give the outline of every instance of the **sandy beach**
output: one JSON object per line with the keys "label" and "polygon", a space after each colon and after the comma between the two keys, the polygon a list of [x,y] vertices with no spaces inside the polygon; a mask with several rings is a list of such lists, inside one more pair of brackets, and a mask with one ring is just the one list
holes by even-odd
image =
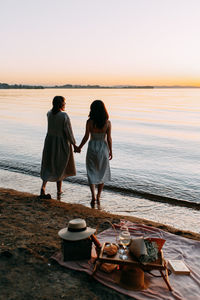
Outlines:
{"label": "sandy beach", "polygon": [[[102,211],[88,208],[78,204],[69,204],[60,202],[57,200],[39,200],[37,195],[19,192],[14,190],[0,188],[0,222],[1,226],[0,237],[0,265],[1,263],[0,274],[1,279],[0,284],[1,293],[0,299],[53,299],[133,299],[120,294],[104,286],[92,279],[89,275],[63,268],[50,258],[56,251],[60,250],[60,239],[57,233],[61,228],[65,227],[69,220],[75,218],[80,217],[86,219],[87,225],[94,228],[98,228],[99,232],[111,226],[107,221],[108,220],[113,223],[117,223],[123,218],[117,215],[112,215]],[[136,223],[140,223],[160,228],[169,232],[186,237],[191,239],[200,240],[200,235],[171,228],[165,225],[131,217],[123,217],[125,219]]]}

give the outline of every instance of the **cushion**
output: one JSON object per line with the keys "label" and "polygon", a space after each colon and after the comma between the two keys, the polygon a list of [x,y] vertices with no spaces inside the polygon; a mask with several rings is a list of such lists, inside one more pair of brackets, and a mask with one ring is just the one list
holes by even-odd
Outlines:
{"label": "cushion", "polygon": [[132,239],[131,243],[129,248],[131,253],[138,258],[142,255],[147,255],[147,251],[146,247],[143,236],[138,238]]}

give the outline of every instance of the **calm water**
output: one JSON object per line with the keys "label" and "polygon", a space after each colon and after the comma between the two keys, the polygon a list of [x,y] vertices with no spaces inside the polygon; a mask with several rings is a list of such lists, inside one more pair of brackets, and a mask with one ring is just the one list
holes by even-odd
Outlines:
{"label": "calm water", "polygon": [[[89,111],[90,103],[96,99],[102,99],[105,103],[109,112],[112,123],[113,151],[114,156],[111,162],[112,180],[106,187],[102,199],[102,205],[105,210],[127,215],[132,215],[161,222],[184,229],[199,232],[200,224],[200,214],[199,210],[190,209],[183,206],[173,206],[169,204],[171,198],[200,204],[200,169],[199,165],[200,159],[200,89],[115,89],[89,90],[85,89],[61,90],[47,89],[43,90],[0,90],[0,126],[1,130],[0,149],[0,185],[34,193],[38,193],[41,182],[39,178],[41,156],[46,130],[46,113],[51,107],[51,101],[56,94],[65,96],[67,100],[66,110],[70,116],[75,137],[78,145],[84,133],[85,125]],[[85,167],[86,145],[80,154],[75,155],[78,176],[69,178],[65,184],[66,190],[62,200],[69,202],[81,203],[88,206],[90,194],[86,185],[87,181]],[[55,195],[55,184],[50,184],[46,187]]]}

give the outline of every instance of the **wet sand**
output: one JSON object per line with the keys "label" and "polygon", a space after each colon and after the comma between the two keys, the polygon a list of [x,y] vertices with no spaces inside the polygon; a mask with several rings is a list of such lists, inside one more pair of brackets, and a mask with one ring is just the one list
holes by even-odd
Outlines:
{"label": "wet sand", "polygon": [[60,239],[57,233],[61,228],[65,227],[69,220],[78,217],[86,219],[87,225],[94,228],[98,228],[99,232],[111,226],[107,220],[113,223],[117,223],[123,218],[130,221],[160,228],[178,235],[193,239],[200,240],[200,234],[178,230],[165,225],[146,220],[130,217],[120,216],[111,214],[95,209],[91,209],[79,204],[70,204],[61,202],[57,200],[39,200],[37,195],[29,194],[7,189],[0,188],[0,279],[0,299],[49,299],[119,299],[132,299],[132,298],[122,295],[106,287],[92,279],[89,275],[63,268],[50,258],[56,251],[60,250]]}

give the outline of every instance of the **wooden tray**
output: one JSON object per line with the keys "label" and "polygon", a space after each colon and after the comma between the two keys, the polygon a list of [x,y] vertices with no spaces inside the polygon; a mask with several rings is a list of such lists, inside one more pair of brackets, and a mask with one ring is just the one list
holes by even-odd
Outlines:
{"label": "wooden tray", "polygon": [[99,262],[104,263],[110,263],[122,265],[130,265],[134,266],[139,267],[145,271],[156,270],[165,270],[165,263],[162,250],[158,253],[158,258],[156,261],[152,262],[140,263],[128,250],[127,253],[128,259],[124,260],[123,260],[118,256],[121,255],[117,252],[114,256],[107,256],[107,255],[104,251],[105,247],[110,243],[104,243],[101,249],[98,259]]}

